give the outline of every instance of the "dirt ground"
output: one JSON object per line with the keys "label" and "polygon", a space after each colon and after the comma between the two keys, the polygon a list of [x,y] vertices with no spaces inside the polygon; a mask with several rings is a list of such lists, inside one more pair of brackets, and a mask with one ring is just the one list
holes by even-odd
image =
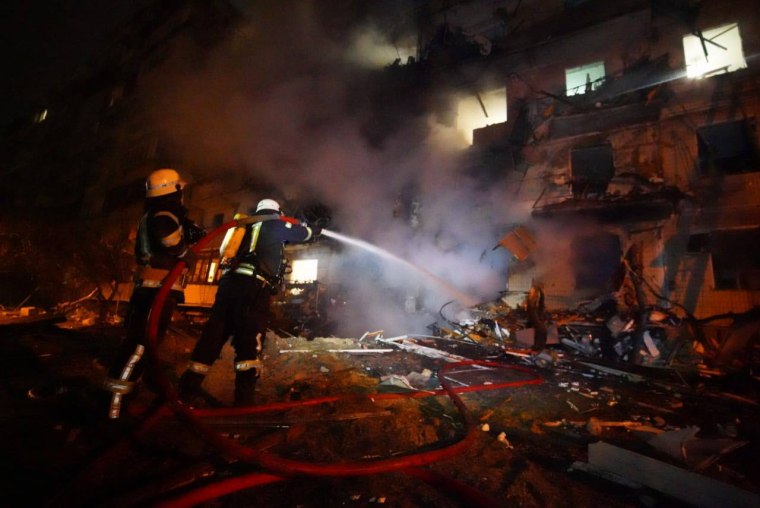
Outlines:
{"label": "dirt ground", "polygon": [[[648,429],[663,431],[699,426],[698,438],[742,440],[746,444],[720,456],[697,473],[754,493],[760,492],[760,472],[755,466],[760,440],[757,379],[751,378],[683,378],[661,370],[636,383],[580,365],[568,352],[558,351],[560,361],[541,369],[521,357],[457,342],[428,339],[424,344],[452,354],[527,369],[456,367],[445,374],[452,386],[482,388],[460,394],[477,429],[461,452],[422,467],[439,475],[443,483],[436,488],[404,470],[358,475],[300,475],[202,501],[201,506],[335,507],[340,506],[445,507],[476,506],[465,496],[479,494],[502,506],[546,507],[608,506],[612,507],[689,505],[650,489],[621,485],[571,467],[588,460],[588,444],[603,441],[688,469],[686,465],[647,444]],[[37,330],[22,330],[0,335],[0,452],[3,458],[0,475],[5,506],[151,506],[174,497],[176,507],[183,492],[269,470],[223,452],[167,410],[145,426],[146,414],[158,415],[155,394],[143,386],[119,423],[106,421],[104,398],[97,386],[124,330],[118,324],[83,327],[65,323]],[[445,361],[398,348],[369,338],[317,338],[311,341],[269,334],[265,349],[266,369],[257,386],[257,403],[294,402],[290,407],[261,414],[205,417],[205,425],[239,445],[296,461],[325,464],[414,456],[458,444],[466,434],[465,419],[448,396],[434,393]],[[159,351],[169,368],[168,378],[175,383],[199,334],[200,324],[178,315]],[[227,346],[207,378],[208,407],[232,405],[232,349]],[[531,379],[538,374],[543,383],[488,389],[496,384]],[[413,397],[383,398],[372,394],[415,393]],[[604,421],[629,422],[627,426],[600,426]],[[307,404],[322,397],[336,397],[328,403]],[[445,489],[461,485],[460,498]],[[347,353],[334,350],[363,348],[368,351]],[[416,390],[399,386],[407,382]]]}

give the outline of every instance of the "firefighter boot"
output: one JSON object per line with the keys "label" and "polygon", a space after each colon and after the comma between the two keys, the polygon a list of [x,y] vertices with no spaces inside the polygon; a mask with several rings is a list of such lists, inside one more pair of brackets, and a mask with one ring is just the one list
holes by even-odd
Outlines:
{"label": "firefighter boot", "polygon": [[256,369],[249,369],[251,370],[240,371],[236,372],[234,400],[235,406],[248,406],[253,405],[254,401],[255,386],[257,377]]}
{"label": "firefighter boot", "polygon": [[180,400],[191,405],[197,405],[197,402],[201,399],[202,393],[201,385],[205,378],[205,374],[198,373],[191,370],[186,370],[180,378],[178,388]]}

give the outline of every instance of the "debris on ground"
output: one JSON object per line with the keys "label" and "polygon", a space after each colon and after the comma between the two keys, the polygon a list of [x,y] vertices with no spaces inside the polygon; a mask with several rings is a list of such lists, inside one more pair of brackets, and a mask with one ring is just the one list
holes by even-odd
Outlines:
{"label": "debris on ground", "polygon": [[[430,465],[429,470],[510,505],[542,506],[561,498],[567,505],[581,505],[591,498],[606,506],[639,507],[639,496],[656,492],[664,500],[699,505],[689,494],[673,492],[667,484],[640,477],[639,468],[650,468],[684,490],[708,479],[721,495],[738,503],[756,502],[760,478],[753,461],[760,448],[759,393],[749,354],[742,365],[709,353],[693,330],[670,312],[652,308],[643,334],[629,318],[588,310],[545,312],[543,329],[527,311],[496,301],[470,310],[467,320],[431,325],[429,335],[411,334],[386,338],[383,330],[368,331],[358,337],[303,337],[270,331],[262,357],[267,368],[256,386],[257,405],[275,404],[281,409],[270,414],[211,416],[214,410],[232,406],[234,350],[227,344],[204,384],[206,395],[199,408],[209,412],[206,425],[239,445],[323,464],[401,456],[461,439],[467,424],[441,389],[445,382],[461,395],[476,431],[468,452]],[[2,344],[4,356],[29,364],[8,369],[8,396],[0,401],[7,413],[17,416],[4,425],[9,461],[36,469],[35,499],[19,472],[3,470],[7,477],[18,479],[9,497],[57,507],[77,500],[85,504],[152,504],[161,490],[184,488],[252,472],[249,466],[228,458],[168,414],[164,421],[137,438],[95,474],[73,477],[54,463],[72,471],[85,471],[117,430],[105,430],[97,417],[98,379],[123,332],[117,319],[103,319],[98,306],[84,301],[68,308],[66,322],[40,331],[17,330]],[[263,486],[229,495],[231,505],[310,506],[313,499],[331,499],[338,503],[368,501],[398,506],[454,506],[440,494],[409,479],[380,476],[344,479],[301,478],[298,488]],[[169,372],[172,383],[183,369],[199,333],[201,324],[178,313],[158,351],[161,361],[176,368]],[[157,395],[142,386],[127,418],[140,422]],[[738,329],[746,347],[754,347],[742,323]],[[138,494],[125,487],[136,482],[145,486]],[[129,464],[130,478],[122,478],[125,464]],[[526,378],[542,381],[524,386]],[[588,478],[605,478],[599,485]]]}

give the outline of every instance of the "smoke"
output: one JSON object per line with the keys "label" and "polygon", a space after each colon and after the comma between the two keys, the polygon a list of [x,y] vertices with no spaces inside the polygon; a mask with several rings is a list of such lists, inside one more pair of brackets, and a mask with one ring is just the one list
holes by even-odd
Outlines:
{"label": "smoke", "polygon": [[[392,88],[377,69],[377,56],[403,58],[398,43],[390,44],[367,13],[356,26],[348,22],[347,6],[328,11],[329,2],[259,2],[248,14],[248,19],[215,49],[204,52],[189,42],[175,46],[169,61],[146,77],[144,104],[156,129],[168,137],[170,149],[191,163],[196,176],[215,176],[243,170],[255,180],[273,187],[295,201],[319,201],[332,209],[335,230],[373,243],[429,271],[478,301],[492,301],[506,285],[506,252],[493,251],[510,208],[498,186],[485,189],[475,180],[462,174],[458,160],[466,141],[458,130],[441,124],[417,105],[424,99],[415,88]],[[437,317],[438,309],[452,299],[451,294],[428,278],[353,247],[343,247],[331,262],[330,281],[340,281],[352,310],[345,317],[346,329],[358,334],[370,328],[419,333]]]}

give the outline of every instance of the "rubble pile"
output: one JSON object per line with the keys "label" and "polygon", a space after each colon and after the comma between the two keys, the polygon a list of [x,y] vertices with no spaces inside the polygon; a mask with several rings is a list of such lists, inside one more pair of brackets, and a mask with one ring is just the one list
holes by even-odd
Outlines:
{"label": "rubble pile", "polygon": [[[754,375],[757,371],[760,327],[760,307],[743,314],[733,314],[697,320],[691,317],[681,317],[671,310],[663,308],[650,308],[637,317],[621,315],[601,299],[569,310],[543,311],[538,324],[532,315],[529,302],[522,308],[514,308],[501,301],[487,303],[470,310],[473,318],[459,322],[450,322],[445,326],[433,325],[434,331],[442,337],[474,343],[494,351],[502,350],[508,354],[530,358],[531,362],[540,366],[557,363],[558,355],[578,360],[594,360],[623,367],[648,367],[673,369],[684,375],[717,375],[740,371]],[[706,325],[719,320],[726,322],[719,327]]]}
{"label": "rubble pile", "polygon": [[[359,337],[303,337],[270,331],[263,355],[265,370],[256,387],[258,404],[306,403],[271,414],[206,418],[209,426],[236,442],[296,459],[328,463],[396,456],[444,445],[463,436],[464,423],[449,399],[440,393],[442,378],[459,390],[479,430],[470,450],[460,456],[430,466],[432,470],[459,481],[506,505],[553,506],[561,499],[573,505],[639,506],[643,495],[704,507],[691,493],[715,501],[700,488],[704,484],[738,506],[757,506],[759,478],[753,459],[760,449],[760,396],[752,363],[720,362],[689,321],[665,309],[650,309],[644,322],[592,304],[571,310],[543,312],[539,322],[533,308],[511,307],[500,300],[468,309],[463,320],[444,320],[430,327],[431,334],[387,337],[382,330],[368,331]],[[251,467],[226,459],[171,417],[142,436],[83,485],[53,464],[81,472],[103,448],[106,435],[95,413],[98,368],[118,343],[120,324],[95,318],[97,306],[75,301],[66,306],[68,321],[43,331],[20,330],[3,344],[12,358],[28,358],[43,376],[15,366],[6,410],[19,415],[17,425],[7,425],[6,436],[15,440],[9,460],[31,464],[48,485],[36,494],[46,502],[52,496],[83,496],[92,501],[151,504],[158,492],[180,482],[190,486],[247,473]],[[238,492],[225,500],[233,505],[310,506],[308,499],[328,499],[341,504],[386,503],[399,506],[449,506],[442,495],[409,479],[381,475],[349,479],[301,479],[297,490],[290,483]],[[178,312],[158,353],[175,377],[182,371],[200,331],[199,323]],[[234,350],[227,344],[204,384],[210,409],[232,404]],[[130,418],[136,418],[155,401],[155,394],[143,386]],[[131,482],[143,485],[138,494],[123,485],[124,465],[129,464]],[[525,370],[507,371],[467,362],[491,362]],[[511,382],[539,375],[541,384],[511,386]],[[343,396],[340,402],[311,406],[308,401]],[[640,476],[639,469],[657,471],[659,482]],[[19,500],[23,484],[21,480],[9,494]],[[751,320],[736,318],[738,330]],[[33,427],[28,424],[27,414],[36,415]],[[49,445],[31,448],[37,440]],[[457,366],[443,374],[445,364]]]}

